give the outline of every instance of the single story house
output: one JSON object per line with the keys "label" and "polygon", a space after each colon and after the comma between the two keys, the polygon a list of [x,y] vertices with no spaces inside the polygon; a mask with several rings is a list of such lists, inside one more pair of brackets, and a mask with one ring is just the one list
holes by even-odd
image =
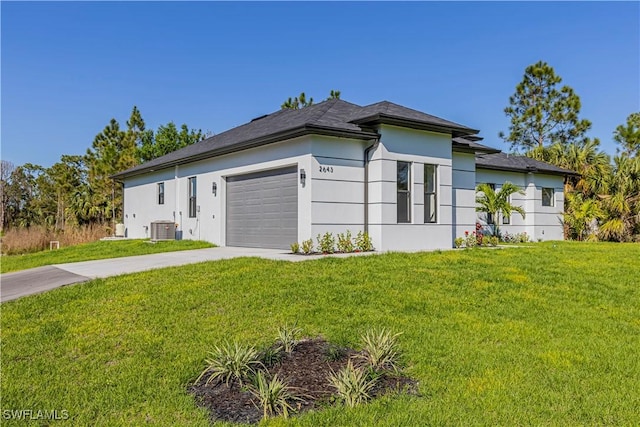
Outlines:
{"label": "single story house", "polygon": [[287,249],[291,243],[305,240],[326,232],[368,231],[376,249],[406,251],[451,248],[455,238],[474,230],[479,218],[475,210],[475,186],[484,181],[499,186],[508,180],[523,188],[527,195],[514,195],[513,202],[523,206],[527,214],[524,220],[518,215],[499,219],[502,229],[511,233],[526,232],[534,239],[562,239],[563,183],[569,171],[531,159],[505,154],[479,143],[478,130],[386,101],[362,107],[339,99],[333,99],[297,110],[280,110],[115,175],[124,186],[124,222],[127,237],[149,238],[151,222],[162,220],[175,223],[182,238],[206,240],[220,245]]}

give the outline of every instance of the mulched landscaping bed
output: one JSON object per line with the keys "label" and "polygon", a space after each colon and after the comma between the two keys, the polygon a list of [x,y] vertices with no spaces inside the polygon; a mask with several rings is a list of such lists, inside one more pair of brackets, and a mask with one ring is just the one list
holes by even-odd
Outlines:
{"label": "mulched landscaping bed", "polygon": [[[298,413],[328,406],[335,402],[335,390],[329,383],[328,378],[331,372],[336,372],[345,367],[349,359],[358,354],[355,350],[333,346],[322,338],[301,340],[291,354],[282,353],[282,357],[279,363],[267,368],[269,376],[276,374],[304,400],[291,402]],[[246,389],[234,382],[227,385],[223,382],[205,385],[206,377],[187,389],[196,397],[197,404],[210,410],[212,421],[227,421],[243,423],[258,423],[262,417],[262,410],[258,408],[256,398]],[[389,392],[400,392],[417,393],[417,381],[401,375],[383,374],[371,394],[373,398]]]}

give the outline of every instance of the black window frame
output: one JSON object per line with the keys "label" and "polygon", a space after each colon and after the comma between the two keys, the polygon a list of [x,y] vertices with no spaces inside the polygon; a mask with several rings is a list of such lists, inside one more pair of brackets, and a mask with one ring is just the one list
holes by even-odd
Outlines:
{"label": "black window frame", "polygon": [[[486,221],[488,225],[495,225],[495,219],[492,213],[486,213]],[[488,187],[489,186],[494,192],[496,188],[496,184],[494,183],[487,183]]]}
{"label": "black window frame", "polygon": [[190,177],[188,180],[188,214],[189,218],[195,218],[197,213],[197,177]]}
{"label": "black window frame", "polygon": [[[404,161],[396,161],[396,187],[397,195],[396,199],[397,209],[397,223],[411,223],[411,177],[411,173],[412,163]],[[406,169],[406,177],[401,180],[401,170],[402,172]],[[406,204],[404,212],[402,209],[403,204]],[[401,188],[405,186],[406,184],[406,188]]]}
{"label": "black window frame", "polygon": [[[504,211],[502,214],[502,224],[505,225],[510,225],[511,223],[510,219],[511,217],[510,212],[505,213]],[[511,202],[511,195],[509,195],[507,200],[510,204]]]}
{"label": "black window frame", "polygon": [[[424,164],[424,223],[428,223],[430,224],[437,223],[438,219],[438,165],[434,164]],[[429,179],[432,179],[431,186]],[[432,167],[432,171],[428,170]]]}
{"label": "black window frame", "polygon": [[[551,187],[542,187],[541,194],[541,202],[543,207],[554,207],[555,205],[555,189]],[[550,195],[548,197],[548,203],[545,203],[545,190],[546,190],[550,191]]]}
{"label": "black window frame", "polygon": [[164,205],[165,203],[165,189],[164,182],[159,182],[157,185],[157,204],[160,205]]}

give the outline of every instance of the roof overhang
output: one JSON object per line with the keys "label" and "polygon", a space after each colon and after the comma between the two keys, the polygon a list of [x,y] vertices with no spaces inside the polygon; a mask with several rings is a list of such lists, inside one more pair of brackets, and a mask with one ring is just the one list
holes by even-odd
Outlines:
{"label": "roof overhang", "polygon": [[121,172],[111,175],[111,178],[117,181],[146,173],[220,156],[244,150],[258,147],[307,135],[319,135],[362,140],[370,140],[379,138],[379,133],[362,130],[358,131],[354,130],[339,129],[308,124],[296,128],[267,135],[227,147],[215,148],[205,152],[158,164],[153,164],[146,167],[144,164],[126,171]]}
{"label": "roof overhang", "polygon": [[529,166],[525,168],[506,167],[500,166],[487,165],[483,165],[476,163],[476,169],[483,169],[501,171],[506,171],[522,173],[535,173],[551,175],[566,176],[580,176],[581,174],[571,171],[557,171],[541,169],[534,167]]}
{"label": "roof overhang", "polygon": [[452,144],[452,151],[457,152],[476,154],[476,153],[493,154],[501,152],[501,150],[496,149],[489,147],[475,147],[468,145],[470,144],[465,144],[453,141]]}
{"label": "roof overhang", "polygon": [[427,123],[422,121],[407,119],[381,113],[376,113],[376,114],[351,121],[351,123],[358,124],[374,125],[385,124],[440,133],[450,134],[454,137],[458,137],[477,134],[479,130],[464,127],[440,125],[432,123]]}

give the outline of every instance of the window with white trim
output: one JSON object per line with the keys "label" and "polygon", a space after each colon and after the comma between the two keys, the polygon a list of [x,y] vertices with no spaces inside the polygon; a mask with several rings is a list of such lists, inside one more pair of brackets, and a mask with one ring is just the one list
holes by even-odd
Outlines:
{"label": "window with white trim", "polygon": [[399,161],[397,163],[397,223],[411,223],[411,194],[410,190],[411,176],[411,163]]}
{"label": "window with white trim", "polygon": [[157,202],[159,205],[163,205],[165,201],[164,182],[161,182],[157,184]]}
{"label": "window with white trim", "polygon": [[[509,225],[510,223],[510,218],[511,212],[502,212],[502,223],[505,225]],[[511,196],[510,194],[507,198],[507,201],[510,205],[512,201]]]}
{"label": "window with white trim", "polygon": [[437,223],[437,166],[432,164],[424,164],[424,223]]}
{"label": "window with white trim", "polygon": [[[495,219],[492,213],[486,213],[486,221],[488,225],[494,225],[495,223]],[[496,187],[495,183],[487,183],[488,186],[494,191],[495,191]]]}
{"label": "window with white trim", "polygon": [[552,188],[542,188],[542,206],[554,207],[554,189]]}
{"label": "window with white trim", "polygon": [[197,191],[197,177],[191,177],[188,181],[189,208],[189,217],[192,218],[196,217],[197,203],[197,197],[196,199]]}

